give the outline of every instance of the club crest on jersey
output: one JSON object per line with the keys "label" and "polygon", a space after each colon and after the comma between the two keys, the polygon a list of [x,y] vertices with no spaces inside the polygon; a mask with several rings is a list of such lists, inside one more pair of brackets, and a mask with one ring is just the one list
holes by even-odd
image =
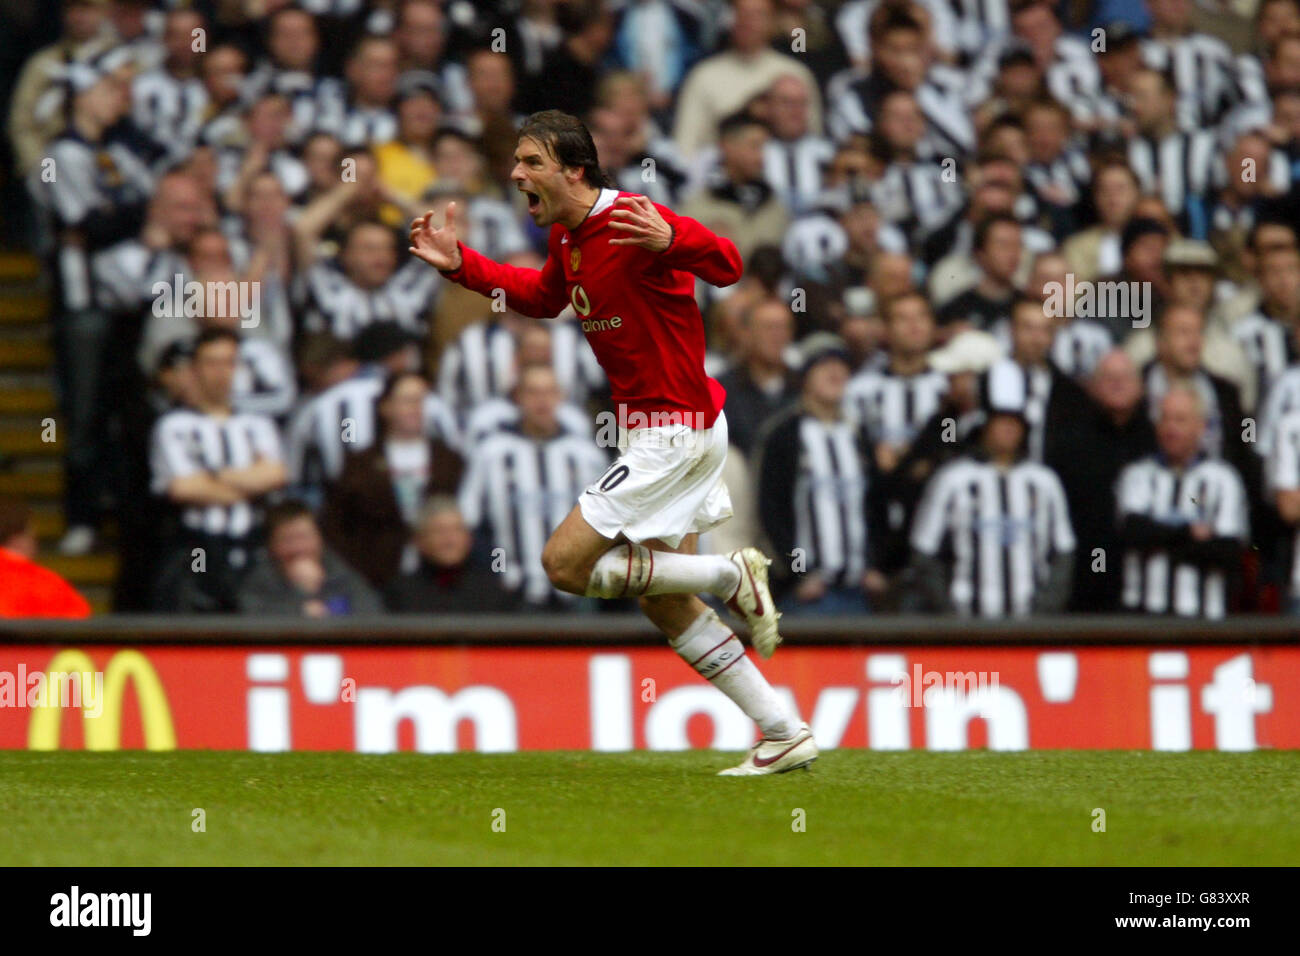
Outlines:
{"label": "club crest on jersey", "polygon": [[581,253],[580,249],[575,247],[571,251],[570,256],[571,268],[574,272],[578,271],[581,260]]}

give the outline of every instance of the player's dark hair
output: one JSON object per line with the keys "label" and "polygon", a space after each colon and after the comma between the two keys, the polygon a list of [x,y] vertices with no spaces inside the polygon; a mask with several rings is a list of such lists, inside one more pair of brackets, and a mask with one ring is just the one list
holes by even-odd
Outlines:
{"label": "player's dark hair", "polygon": [[600,167],[596,148],[590,132],[586,126],[576,117],[558,110],[546,110],[529,115],[519,130],[519,138],[530,138],[542,145],[563,168],[582,168],[586,184],[598,188],[615,188],[614,182]]}

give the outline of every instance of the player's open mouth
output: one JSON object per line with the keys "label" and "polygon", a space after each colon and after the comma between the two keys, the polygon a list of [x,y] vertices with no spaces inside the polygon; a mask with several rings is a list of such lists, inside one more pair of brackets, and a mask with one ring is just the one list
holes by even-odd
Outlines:
{"label": "player's open mouth", "polygon": [[539,211],[541,205],[540,198],[536,193],[525,191],[528,207],[528,212],[532,215]]}

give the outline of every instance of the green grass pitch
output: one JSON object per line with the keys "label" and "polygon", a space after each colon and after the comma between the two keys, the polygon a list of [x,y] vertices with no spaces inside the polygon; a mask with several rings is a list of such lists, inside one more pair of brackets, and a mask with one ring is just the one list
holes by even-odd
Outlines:
{"label": "green grass pitch", "polygon": [[[339,753],[0,753],[0,865],[880,865],[1297,865],[1300,857],[1300,752],[1215,753],[1063,752],[884,753],[848,750],[827,752],[810,770],[763,778],[717,778],[713,772],[736,761],[718,752],[604,754],[550,753],[367,756]],[[1093,832],[1097,808],[1105,811],[1105,832]],[[203,809],[204,832],[195,832],[196,809]]]}

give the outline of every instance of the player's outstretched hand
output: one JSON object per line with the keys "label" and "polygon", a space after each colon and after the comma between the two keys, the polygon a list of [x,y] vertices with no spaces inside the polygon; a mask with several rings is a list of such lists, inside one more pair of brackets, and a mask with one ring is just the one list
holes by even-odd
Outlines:
{"label": "player's outstretched hand", "polygon": [[609,240],[611,245],[636,245],[658,253],[667,249],[672,239],[672,229],[651,201],[646,196],[624,196],[615,200],[615,208],[611,210],[610,227],[627,233],[627,237]]}
{"label": "player's outstretched hand", "polygon": [[440,229],[433,226],[434,213],[430,211],[413,221],[410,228],[410,243],[409,252],[438,269],[444,271],[453,271],[460,267],[462,261],[455,227],[456,203],[452,202],[447,205],[444,224]]}

